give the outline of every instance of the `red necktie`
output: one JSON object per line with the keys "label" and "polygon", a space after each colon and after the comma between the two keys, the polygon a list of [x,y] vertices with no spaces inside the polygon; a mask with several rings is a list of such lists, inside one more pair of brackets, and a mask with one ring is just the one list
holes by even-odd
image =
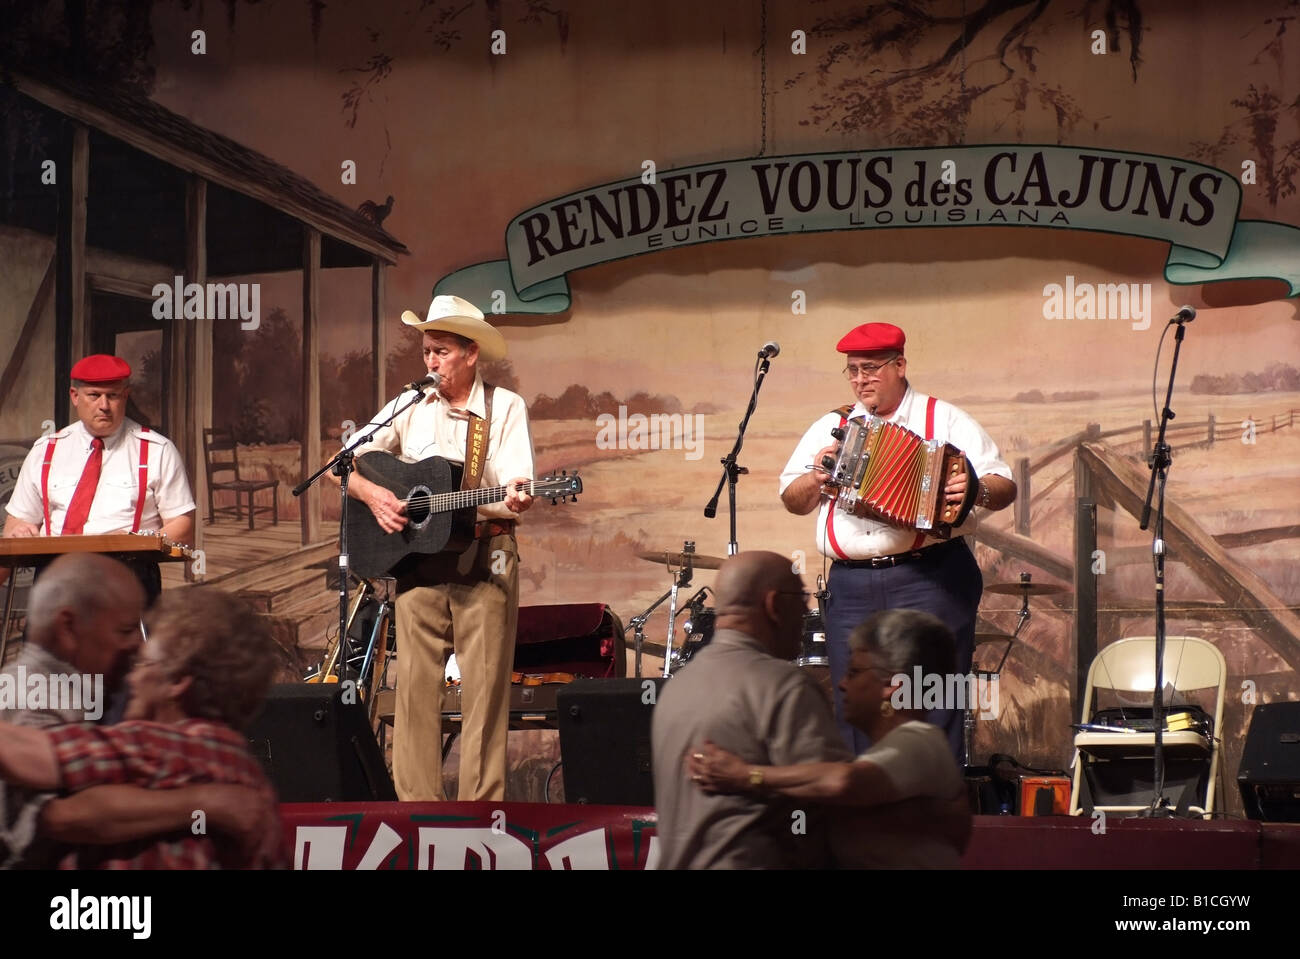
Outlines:
{"label": "red necktie", "polygon": [[96,437],[92,439],[92,450],[89,456],[67,512],[62,530],[62,535],[74,535],[82,533],[94,499],[102,468],[102,453],[104,444],[102,438]]}

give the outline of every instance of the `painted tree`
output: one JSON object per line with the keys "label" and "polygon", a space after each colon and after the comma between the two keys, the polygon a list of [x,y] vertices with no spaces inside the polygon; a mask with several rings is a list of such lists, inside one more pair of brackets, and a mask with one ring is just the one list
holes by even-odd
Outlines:
{"label": "painted tree", "polygon": [[1254,179],[1263,189],[1263,194],[1270,208],[1276,208],[1281,200],[1296,194],[1296,178],[1300,168],[1300,97],[1285,91],[1287,80],[1285,68],[1288,54],[1294,59],[1300,39],[1289,28],[1300,12],[1300,0],[1286,0],[1284,10],[1296,12],[1267,17],[1246,32],[1262,32],[1269,38],[1245,67],[1258,70],[1268,61],[1272,62],[1273,83],[1260,77],[1247,83],[1245,90],[1228,101],[1239,116],[1224,128],[1216,142],[1198,141],[1194,143],[1193,156],[1208,163],[1233,165],[1249,163],[1254,169]]}
{"label": "painted tree", "polygon": [[[1010,124],[1018,135],[1027,108],[1034,104],[1053,113],[1060,141],[1087,118],[1071,91],[1039,74],[1040,51],[1051,33],[1062,30],[1061,21],[1045,15],[1066,6],[1056,0],[986,0],[981,4],[943,0],[894,0],[890,2],[851,5],[815,20],[807,36],[830,42],[812,70],[801,72],[785,81],[787,91],[811,85],[816,93],[806,124],[884,145],[941,145],[965,143],[970,119],[977,102],[1006,103],[1002,124]],[[1139,0],[1086,0],[1076,15],[1084,29],[1104,27],[1108,54],[1126,50],[1135,83],[1141,63],[1143,16]]]}

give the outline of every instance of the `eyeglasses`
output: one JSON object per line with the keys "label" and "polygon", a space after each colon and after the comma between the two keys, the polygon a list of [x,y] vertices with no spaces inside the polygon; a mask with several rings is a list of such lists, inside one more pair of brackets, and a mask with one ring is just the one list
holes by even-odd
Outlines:
{"label": "eyeglasses", "polygon": [[853,381],[858,379],[869,380],[878,378],[883,369],[895,363],[900,357],[895,357],[882,363],[866,363],[858,365],[850,365],[845,367],[842,372],[846,380]]}
{"label": "eyeglasses", "polygon": [[779,595],[784,595],[799,596],[806,606],[812,594],[811,592],[805,589],[806,590],[774,590]]}

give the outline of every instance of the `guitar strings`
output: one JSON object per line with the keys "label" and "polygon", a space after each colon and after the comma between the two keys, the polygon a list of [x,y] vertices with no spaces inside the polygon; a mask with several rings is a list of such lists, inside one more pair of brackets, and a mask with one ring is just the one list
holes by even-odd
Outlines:
{"label": "guitar strings", "polygon": [[[504,498],[508,491],[508,486],[493,487],[433,494],[424,494],[413,496],[401,501],[404,505],[422,507],[436,504],[449,506],[454,509],[487,504]],[[531,480],[526,483],[528,495],[534,495],[539,481]]]}

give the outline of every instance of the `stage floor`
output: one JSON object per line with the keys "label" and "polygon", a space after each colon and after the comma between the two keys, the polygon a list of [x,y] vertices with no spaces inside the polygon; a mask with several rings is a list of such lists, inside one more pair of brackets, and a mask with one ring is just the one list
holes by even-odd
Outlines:
{"label": "stage floor", "polygon": [[1188,870],[1192,869],[1243,870],[1300,868],[1300,824],[1263,823],[1245,820],[1158,820],[1122,818],[1112,813],[1105,821],[1105,832],[1094,832],[1094,820],[1079,817],[1038,817],[976,816],[972,840],[963,861],[963,869],[1076,869],[1083,868]]}

